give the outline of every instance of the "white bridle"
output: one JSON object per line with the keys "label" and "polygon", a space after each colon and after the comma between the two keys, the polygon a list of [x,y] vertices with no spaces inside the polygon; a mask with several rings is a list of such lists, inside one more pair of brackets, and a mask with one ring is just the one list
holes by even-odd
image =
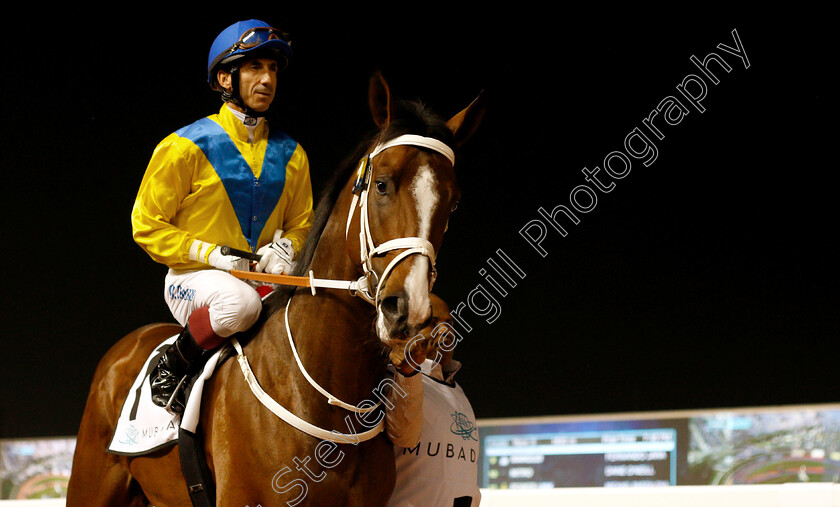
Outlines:
{"label": "white bridle", "polygon": [[[361,207],[360,228],[360,254],[364,275],[356,282],[316,279],[310,270],[310,282],[313,295],[316,287],[343,288],[359,294],[362,298],[376,306],[381,288],[393,268],[403,259],[414,254],[424,255],[430,260],[432,277],[430,291],[436,277],[434,247],[426,238],[408,237],[393,239],[376,246],[371,237],[367,202],[372,176],[372,159],[383,151],[393,146],[406,145],[430,149],[443,155],[454,165],[454,152],[449,146],[435,139],[416,135],[403,135],[379,145],[361,161],[353,191],[354,195],[348,215],[345,237],[347,238],[349,227],[357,207]],[[294,427],[317,438],[338,443],[356,443],[371,439],[384,430],[384,416],[374,428],[358,434],[343,434],[336,431],[329,431],[311,424],[292,413],[274,400],[264,391],[255,377],[242,348],[234,337],[231,342],[235,349],[242,372],[253,393],[259,401],[276,415]],[[355,413],[366,413],[379,408],[381,402],[371,407],[362,408],[342,401],[325,390],[308,374],[297,352],[289,325],[288,311],[289,305],[287,301],[285,319],[287,335],[298,366],[309,383],[333,405]],[[376,275],[372,268],[372,258],[385,252],[403,249],[387,266],[378,282],[375,293],[370,293],[369,277]]]}
{"label": "white bridle", "polygon": [[[446,157],[454,167],[454,152],[448,145],[434,138],[408,134],[400,136],[380,144],[360,162],[353,190],[353,197],[348,214],[345,236],[348,239],[350,225],[355,214],[356,208],[360,208],[360,257],[364,274],[357,282],[358,290],[362,298],[374,305],[378,305],[380,291],[393,268],[401,261],[411,255],[418,254],[427,257],[430,262],[432,278],[430,285],[430,291],[436,278],[435,262],[436,260],[434,247],[427,239],[419,237],[406,237],[393,239],[376,246],[373,241],[369,223],[368,197],[373,173],[372,160],[383,151],[394,146],[414,146],[432,150]],[[371,293],[370,279],[377,276],[372,267],[372,258],[392,250],[404,250],[389,263],[378,280],[375,291]]]}

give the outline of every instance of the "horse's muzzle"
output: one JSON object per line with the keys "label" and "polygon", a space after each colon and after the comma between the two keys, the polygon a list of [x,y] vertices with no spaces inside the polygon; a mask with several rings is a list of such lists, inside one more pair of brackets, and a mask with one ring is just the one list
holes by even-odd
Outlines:
{"label": "horse's muzzle", "polygon": [[[412,301],[407,291],[401,290],[384,296],[379,302],[377,325],[380,339],[385,340],[404,340],[409,339],[427,325],[432,316],[431,309],[428,299],[424,301]],[[411,305],[423,305],[423,308],[411,308]]]}

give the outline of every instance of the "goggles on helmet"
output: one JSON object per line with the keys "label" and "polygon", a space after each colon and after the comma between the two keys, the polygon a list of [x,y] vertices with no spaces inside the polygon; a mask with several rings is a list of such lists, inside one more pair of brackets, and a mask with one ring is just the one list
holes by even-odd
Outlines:
{"label": "goggles on helmet", "polygon": [[[223,61],[229,56],[240,51],[246,51],[273,40],[278,40],[290,45],[290,39],[288,34],[271,27],[255,27],[244,32],[237,42],[232,45],[228,50],[218,56],[214,61],[210,68],[214,67],[219,62]],[[286,62],[280,67],[285,67]]]}
{"label": "goggles on helmet", "polygon": [[248,30],[240,37],[239,41],[234,44],[230,50],[232,52],[241,49],[247,49],[252,48],[270,40],[282,40],[289,44],[289,36],[285,33],[270,27],[256,27]]}

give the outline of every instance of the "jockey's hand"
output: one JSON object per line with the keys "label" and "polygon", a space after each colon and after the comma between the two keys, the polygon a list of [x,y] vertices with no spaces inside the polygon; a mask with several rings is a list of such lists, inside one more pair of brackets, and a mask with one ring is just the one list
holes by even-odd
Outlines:
{"label": "jockey's hand", "polygon": [[287,274],[291,272],[292,268],[292,262],[295,254],[293,245],[288,238],[278,237],[275,234],[275,241],[264,246],[256,252],[262,257],[255,267],[255,271],[273,274]]}
{"label": "jockey's hand", "polygon": [[395,369],[405,376],[411,376],[417,372],[415,365],[421,365],[426,360],[428,344],[427,340],[410,341],[404,345],[398,347],[390,353],[390,357],[392,364],[394,364]]}
{"label": "jockey's hand", "polygon": [[208,256],[208,263],[217,269],[227,271],[235,270],[248,271],[249,269],[249,263],[248,259],[243,258],[231,255],[222,255],[220,252],[220,248],[217,247],[212,250]]}

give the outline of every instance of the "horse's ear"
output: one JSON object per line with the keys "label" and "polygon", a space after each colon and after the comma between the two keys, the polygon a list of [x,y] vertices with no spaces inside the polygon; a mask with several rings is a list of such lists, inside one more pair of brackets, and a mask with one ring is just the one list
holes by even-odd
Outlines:
{"label": "horse's ear", "polygon": [[487,93],[483,90],[476,99],[466,108],[454,116],[447,122],[447,126],[453,133],[456,146],[462,146],[474,134],[481,122],[485,114],[487,98]]}
{"label": "horse's ear", "polygon": [[369,93],[369,105],[372,116],[375,123],[379,128],[383,128],[388,125],[391,117],[391,97],[389,87],[384,77],[380,71],[376,71],[372,76],[370,80]]}

